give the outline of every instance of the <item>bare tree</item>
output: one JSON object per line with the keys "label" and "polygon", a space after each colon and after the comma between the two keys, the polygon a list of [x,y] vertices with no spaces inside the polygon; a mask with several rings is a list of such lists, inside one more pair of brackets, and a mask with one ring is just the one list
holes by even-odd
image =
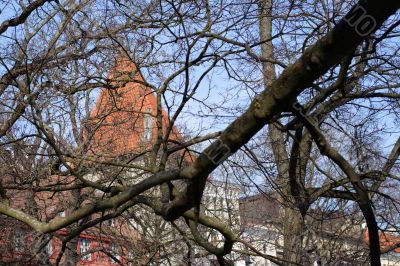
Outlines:
{"label": "bare tree", "polygon": [[[179,243],[190,261],[191,244],[198,245],[215,256],[221,265],[232,262],[228,257],[236,245],[281,264],[302,264],[311,262],[305,256],[308,228],[312,227],[305,217],[312,217],[315,205],[337,201],[346,207],[333,209],[340,212],[354,202],[352,216],[365,220],[368,228],[370,264],[380,265],[380,231],[392,228],[398,232],[398,193],[398,162],[400,143],[395,123],[399,113],[398,46],[398,2],[392,0],[383,5],[378,1],[316,1],[309,3],[264,0],[245,3],[228,1],[59,1],[0,1],[7,14],[0,25],[1,42],[0,113],[1,158],[0,213],[44,235],[61,239],[61,247],[56,263],[64,262],[69,257],[74,265],[79,256],[76,252],[77,238],[83,231],[92,230],[101,235],[105,232],[117,239],[126,233],[103,230],[104,223],[109,220],[121,221],[121,228],[130,221],[139,233],[129,241],[120,244],[122,254],[130,248],[141,250],[133,239],[143,237],[142,242],[157,247],[137,257],[160,263],[160,249],[167,259],[172,259],[165,240],[181,237]],[[259,183],[252,174],[264,176],[271,182],[265,186],[267,192],[275,191],[283,208],[283,259],[266,255],[241,237],[229,217],[214,217],[202,209],[207,181],[213,172],[213,181],[227,173],[232,182],[235,168],[241,168],[250,182]],[[118,262],[115,249],[98,248]],[[212,232],[218,234],[218,241],[212,241]],[[267,133],[262,130],[268,124]]]}

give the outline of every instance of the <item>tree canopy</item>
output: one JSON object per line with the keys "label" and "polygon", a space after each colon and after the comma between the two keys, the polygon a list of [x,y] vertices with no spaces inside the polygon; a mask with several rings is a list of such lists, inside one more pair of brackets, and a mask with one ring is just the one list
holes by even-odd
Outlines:
{"label": "tree canopy", "polygon": [[[164,223],[180,234],[185,241],[199,246],[214,256],[221,265],[231,263],[230,254],[239,250],[270,259],[278,264],[304,265],[308,263],[304,233],[312,227],[306,220],[318,211],[343,214],[346,219],[366,223],[369,246],[369,260],[372,265],[380,265],[381,254],[399,248],[400,242],[382,246],[380,235],[384,232],[400,234],[399,214],[400,96],[399,24],[399,1],[362,0],[358,2],[345,0],[285,1],[276,0],[242,1],[202,1],[60,0],[0,1],[0,104],[0,170],[0,215],[10,221],[24,224],[43,236],[53,236],[66,229],[66,236],[62,234],[63,249],[58,258],[59,263],[67,246],[84,231],[120,217],[154,228]],[[209,215],[202,210],[207,184],[212,181],[225,182],[240,188],[241,195],[263,193],[275,197],[282,210],[283,257],[272,256],[257,248],[223,215]],[[223,242],[217,244],[206,237],[205,230],[218,232]],[[66,210],[65,218],[56,214]],[[339,234],[354,234],[345,230]],[[161,234],[155,230],[153,237]]]}

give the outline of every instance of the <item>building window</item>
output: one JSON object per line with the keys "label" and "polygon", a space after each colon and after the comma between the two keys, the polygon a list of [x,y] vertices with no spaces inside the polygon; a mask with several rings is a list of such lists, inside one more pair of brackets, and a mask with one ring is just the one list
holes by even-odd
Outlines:
{"label": "building window", "polygon": [[118,264],[120,259],[119,250],[119,246],[115,244],[111,243],[109,247],[110,248],[110,252],[112,256],[110,257],[111,263],[116,264]]}
{"label": "building window", "polygon": [[245,257],[245,265],[248,266],[249,266],[253,264],[251,257],[248,255]]}
{"label": "building window", "polygon": [[129,250],[128,253],[128,266],[133,266],[134,264],[135,258],[136,260],[136,255],[134,251],[133,250]]}
{"label": "building window", "polygon": [[91,260],[91,253],[89,253],[90,249],[90,240],[86,239],[80,239],[79,242],[81,258],[83,260]]}
{"label": "building window", "polygon": [[115,227],[116,226],[115,221],[114,219],[110,219],[106,221],[106,224],[111,227]]}
{"label": "building window", "polygon": [[25,239],[23,235],[23,234],[18,233],[14,235],[12,239],[12,244],[14,248],[15,252],[20,253],[24,251],[25,243]]}
{"label": "building window", "polygon": [[151,140],[153,125],[153,117],[150,113],[150,110],[146,110],[146,112],[143,117],[144,130],[144,134],[143,137],[145,141],[149,141]]}
{"label": "building window", "polygon": [[47,255],[47,256],[51,257],[53,253],[53,251],[52,240],[50,239],[46,245],[45,248],[45,252]]}

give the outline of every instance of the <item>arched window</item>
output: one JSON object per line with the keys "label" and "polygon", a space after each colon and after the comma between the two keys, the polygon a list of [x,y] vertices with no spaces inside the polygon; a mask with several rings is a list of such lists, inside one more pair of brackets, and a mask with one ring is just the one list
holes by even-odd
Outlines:
{"label": "arched window", "polygon": [[149,109],[147,109],[146,112],[143,117],[144,132],[143,139],[146,141],[150,141],[152,136],[153,122],[153,117],[151,114],[151,110]]}

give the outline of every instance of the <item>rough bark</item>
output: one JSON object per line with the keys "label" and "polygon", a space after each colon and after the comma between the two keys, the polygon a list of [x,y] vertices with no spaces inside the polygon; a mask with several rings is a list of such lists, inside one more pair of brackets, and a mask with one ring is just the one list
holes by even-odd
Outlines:
{"label": "rough bark", "polygon": [[[268,137],[271,144],[274,159],[278,172],[277,182],[284,196],[280,198],[280,202],[288,201],[293,203],[297,202],[302,203],[305,199],[302,200],[295,196],[296,193],[292,193],[290,181],[292,176],[295,183],[300,183],[304,177],[310,149],[310,138],[298,138],[299,143],[295,143],[293,147],[297,147],[295,154],[290,154],[290,161],[287,151],[284,133],[279,129],[276,123],[269,124]],[[297,208],[297,206],[291,206],[293,204],[283,204],[282,219],[283,234],[284,238],[283,255],[284,260],[302,264],[303,261],[301,236],[304,230],[304,226],[302,213]],[[260,0],[259,4],[260,12],[259,27],[262,57],[263,58],[273,59],[273,45],[272,41],[264,42],[263,41],[272,39],[272,12],[273,4],[272,0]],[[276,79],[275,66],[272,61],[263,61],[263,73],[265,90],[267,90],[272,82]],[[290,173],[290,162],[294,162],[293,169],[293,173]],[[302,189],[297,194],[302,194],[304,198],[305,191]],[[299,207],[308,208],[308,206],[298,206]],[[303,187],[295,185],[295,187],[301,188]]]}
{"label": "rough bark", "polygon": [[[210,145],[190,166],[182,169],[157,173],[143,181],[129,187],[111,187],[117,191],[113,196],[83,207],[73,212],[64,219],[53,221],[47,224],[38,221],[32,217],[22,212],[12,208],[4,201],[0,203],[0,212],[24,222],[39,231],[44,233],[53,232],[72,224],[94,213],[110,209],[123,210],[123,205],[134,200],[138,195],[151,188],[175,179],[186,179],[188,183],[187,189],[181,193],[177,193],[169,203],[161,203],[160,213],[166,220],[173,220],[181,216],[200,202],[208,175],[215,169],[222,160],[217,164],[208,156],[220,148],[221,142],[232,154],[246,143],[260,130],[282,112],[290,110],[293,103],[298,95],[311,85],[319,77],[332,67],[336,65],[345,57],[352,53],[363,39],[350,24],[343,19],[334,29],[312,46],[308,48],[296,62],[286,68],[280,76],[270,84],[268,88],[254,99],[249,108],[222,132],[219,140]],[[359,2],[360,4],[369,15],[375,18],[378,27],[392,14],[400,7],[400,3],[396,1],[389,1],[384,5],[379,1],[373,0]],[[95,187],[96,184],[88,184]]]}

